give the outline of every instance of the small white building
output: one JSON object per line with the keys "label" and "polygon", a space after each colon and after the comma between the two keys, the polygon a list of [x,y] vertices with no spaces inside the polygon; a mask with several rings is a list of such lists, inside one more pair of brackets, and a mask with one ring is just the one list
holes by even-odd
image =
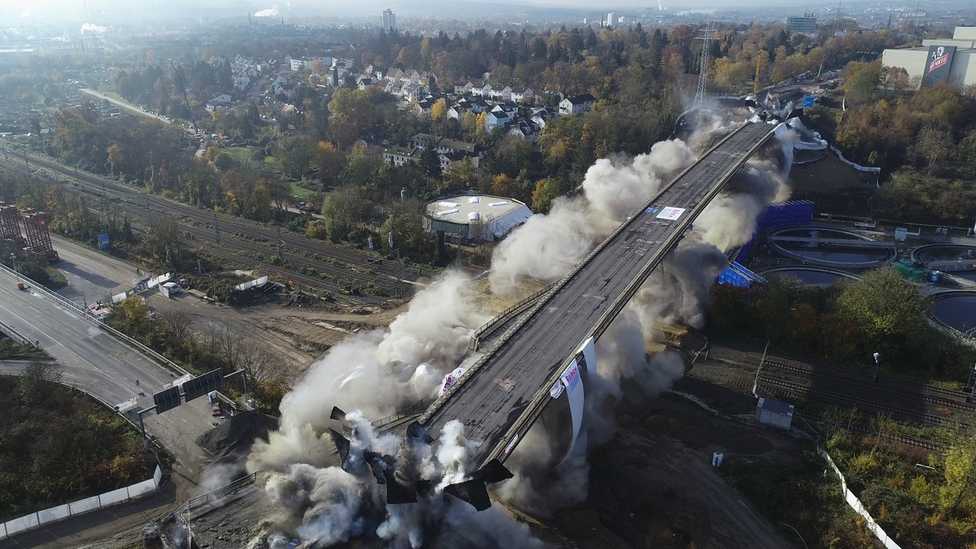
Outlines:
{"label": "small white building", "polygon": [[489,195],[462,195],[432,202],[427,205],[424,220],[424,226],[427,231],[433,233],[443,232],[447,237],[459,240],[468,241],[491,242],[500,240],[516,227],[524,223],[533,213],[525,204],[517,200]]}
{"label": "small white building", "polygon": [[790,430],[795,406],[784,401],[766,398],[759,398],[756,410],[756,418],[759,423],[772,426],[786,430]]}
{"label": "small white building", "polygon": [[591,110],[595,102],[595,98],[589,94],[583,94],[564,98],[559,104],[559,114],[562,116],[582,114]]}

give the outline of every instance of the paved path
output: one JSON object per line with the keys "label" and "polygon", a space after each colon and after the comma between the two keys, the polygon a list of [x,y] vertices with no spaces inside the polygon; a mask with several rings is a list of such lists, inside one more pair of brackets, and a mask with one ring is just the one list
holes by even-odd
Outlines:
{"label": "paved path", "polygon": [[168,125],[172,125],[172,121],[167,118],[148,112],[137,106],[132,104],[106,95],[91,89],[81,88],[80,92],[89,96],[106,101],[135,114],[154,119]]}
{"label": "paved path", "polygon": [[[33,288],[23,291],[16,289],[17,277],[0,269],[0,318],[14,330],[39,344],[60,366],[64,383],[79,388],[110,406],[123,405],[135,398],[135,405],[141,409],[152,406],[152,393],[170,386],[178,376],[108,333],[94,323],[82,317],[81,313]],[[146,427],[179,462],[178,469],[194,479],[205,456],[193,441],[212,426],[212,419],[204,398],[202,406],[196,402],[157,416],[146,416]],[[23,367],[15,363],[0,366],[0,374],[17,375]]]}
{"label": "paved path", "polygon": [[112,295],[130,289],[140,276],[136,271],[136,267],[122,260],[59,236],[52,235],[54,246],[61,259],[55,267],[65,275],[69,285],[57,292],[81,305],[107,300]]}

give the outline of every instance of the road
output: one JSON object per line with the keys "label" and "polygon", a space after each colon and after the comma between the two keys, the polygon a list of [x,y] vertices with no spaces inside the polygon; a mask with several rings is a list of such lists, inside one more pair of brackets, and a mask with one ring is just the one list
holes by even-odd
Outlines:
{"label": "road", "polygon": [[[771,137],[774,126],[754,122],[746,125],[728,137],[677,178],[652,201],[647,208],[637,213],[594,251],[580,267],[546,294],[524,319],[520,320],[481,361],[469,370],[460,384],[432,404],[420,421],[435,438],[446,423],[457,418],[464,424],[466,438],[481,442],[472,457],[472,464],[478,469],[494,459],[504,460],[514,447],[513,443],[525,434],[548,400],[548,390],[576,351],[590,336],[599,336],[655,267],[675,245],[693,220],[755,149]],[[666,206],[682,210],[665,210]]]}
{"label": "road", "polygon": [[[79,312],[44,295],[33,288],[23,292],[15,287],[18,278],[0,269],[0,316],[6,324],[29,339],[34,340],[59,364],[63,383],[79,388],[109,406],[124,405],[133,398],[140,409],[152,406],[152,393],[171,385],[178,376],[114,337],[81,316]],[[146,417],[146,427],[176,458],[185,474],[194,479],[206,455],[191,441],[212,427],[212,419],[204,399],[203,407],[197,402],[160,415]],[[0,374],[16,375],[23,369],[22,363],[0,364]]]}
{"label": "road", "polygon": [[103,94],[94,90],[83,88],[79,92],[95,98],[100,99],[113,104],[134,114],[153,119],[168,125],[172,125],[172,121],[166,118],[146,111],[135,105]]}
{"label": "road", "polygon": [[57,292],[81,305],[104,301],[110,296],[133,287],[135,280],[141,277],[134,266],[119,259],[56,235],[52,234],[52,240],[61,260],[54,265],[65,277],[69,285]]}

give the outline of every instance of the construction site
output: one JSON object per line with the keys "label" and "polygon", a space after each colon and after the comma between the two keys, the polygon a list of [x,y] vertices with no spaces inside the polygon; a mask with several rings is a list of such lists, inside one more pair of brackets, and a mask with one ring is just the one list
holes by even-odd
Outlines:
{"label": "construction site", "polygon": [[14,205],[10,205],[0,202],[0,238],[8,254],[14,254],[18,257],[29,257],[42,259],[48,261],[55,261],[59,258],[53,246],[48,225],[48,216],[43,212],[36,212],[32,210],[20,210]]}

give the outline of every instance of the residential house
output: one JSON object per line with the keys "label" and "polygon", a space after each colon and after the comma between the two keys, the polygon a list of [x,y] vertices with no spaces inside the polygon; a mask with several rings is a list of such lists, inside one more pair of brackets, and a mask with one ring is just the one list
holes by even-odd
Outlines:
{"label": "residential house", "polygon": [[523,104],[531,104],[535,102],[535,95],[534,91],[530,88],[526,88],[525,90],[519,91],[512,91],[510,99],[513,102]]}
{"label": "residential house", "polygon": [[232,103],[232,98],[227,94],[222,94],[210,99],[205,105],[205,109],[210,113],[230,107]]}
{"label": "residential house", "polygon": [[541,130],[533,121],[524,119],[518,119],[511,125],[508,134],[519,138],[525,140],[533,142],[537,140]]}
{"label": "residential house", "polygon": [[396,167],[400,167],[409,164],[417,163],[419,156],[416,149],[406,148],[393,146],[395,147],[386,147],[383,152],[383,158],[386,163]]}
{"label": "residential house", "polygon": [[560,116],[581,114],[592,110],[596,98],[589,94],[581,94],[583,95],[569,96],[565,97],[559,104],[559,112]]}

